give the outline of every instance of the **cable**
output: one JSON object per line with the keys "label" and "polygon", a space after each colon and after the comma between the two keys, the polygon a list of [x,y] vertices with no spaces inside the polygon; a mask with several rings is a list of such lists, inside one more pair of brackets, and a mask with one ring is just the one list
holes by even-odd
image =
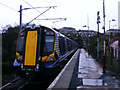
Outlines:
{"label": "cable", "polygon": [[[32,5],[27,2],[28,1],[22,0],[31,7],[34,8]],[[42,13],[35,8],[35,10],[41,14]],[[57,26],[55,23],[50,20],[53,24]],[[48,18],[44,15],[41,16],[45,16],[43,17]]]}
{"label": "cable", "polygon": [[16,12],[18,11],[16,10],[15,9],[8,6],[0,2],[0,4]]}
{"label": "cable", "polygon": [[[56,21],[52,23],[54,23],[59,22],[64,25],[64,23],[59,21]],[[50,6],[52,4],[48,1],[47,1]],[[57,14],[58,18],[59,16],[55,9],[54,10]]]}
{"label": "cable", "polygon": [[[16,12],[17,14],[18,11],[13,8],[10,7],[0,2],[0,4]],[[34,7],[24,0],[23,0],[24,2],[33,8],[34,8]],[[31,18],[29,17],[24,14],[22,15],[24,16],[29,19]],[[40,11],[39,12],[36,8],[34,9],[42,15]],[[53,24],[57,26],[55,23],[50,20]],[[43,16],[47,18],[47,17],[43,15]],[[32,21],[33,21],[33,20],[32,19]],[[31,21],[30,20],[30,22],[31,22]]]}
{"label": "cable", "polygon": [[39,14],[41,15],[39,15],[33,19],[29,22],[27,24],[31,23],[33,20],[37,20],[35,19],[37,18],[49,10],[51,7],[49,8],[42,13]]}
{"label": "cable", "polygon": [[23,0],[24,2],[33,8],[34,8],[37,12],[42,13],[39,11],[26,1],[24,0]]}
{"label": "cable", "polygon": [[[11,7],[4,4],[0,2],[0,4],[12,10],[17,13],[19,12],[15,9],[13,8],[11,8]],[[24,14],[21,14],[24,16],[29,19],[31,19],[31,18]]]}

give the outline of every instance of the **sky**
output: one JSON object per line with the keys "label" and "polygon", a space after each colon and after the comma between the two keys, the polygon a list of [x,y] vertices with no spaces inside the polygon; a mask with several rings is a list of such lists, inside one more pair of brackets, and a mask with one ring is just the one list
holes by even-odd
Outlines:
{"label": "sky", "polygon": [[[19,21],[20,13],[18,12],[20,9],[20,5],[22,5],[22,8],[26,8],[37,7],[54,6],[58,6],[56,7],[51,9],[36,19],[56,18],[67,18],[67,20],[65,21],[61,21],[54,23],[53,24],[54,20],[34,20],[32,23],[43,25],[51,28],[52,27],[58,28],[67,27],[72,27],[78,30],[80,29],[85,30],[89,29],[86,27],[82,27],[85,25],[89,26],[91,31],[92,30],[97,31],[97,22],[96,24],[97,18],[97,11],[100,11],[100,22],[101,20],[100,27],[100,32],[103,32],[102,28],[103,24],[103,0],[0,0],[0,12],[1,10],[0,19],[0,30],[7,25],[13,25],[11,26],[19,25]],[[105,0],[105,12],[106,16],[105,21],[106,19],[105,26],[107,31],[109,28],[109,21],[113,19],[117,20],[113,22],[110,22],[110,28],[118,28],[113,26],[117,25],[118,27],[118,3],[120,0]],[[35,9],[23,10],[22,13],[22,23],[26,23],[30,21],[41,13],[45,11],[48,8],[38,8],[40,9]]]}

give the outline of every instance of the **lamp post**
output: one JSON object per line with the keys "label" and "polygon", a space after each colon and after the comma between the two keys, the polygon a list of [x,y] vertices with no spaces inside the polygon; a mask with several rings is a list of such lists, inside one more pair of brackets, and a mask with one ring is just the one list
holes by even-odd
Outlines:
{"label": "lamp post", "polygon": [[109,31],[110,29],[110,23],[111,21],[115,21],[117,20],[113,19],[109,21]]}
{"label": "lamp post", "polygon": [[[113,19],[109,21],[109,31],[110,29],[110,23],[111,21],[115,21],[117,20]],[[110,37],[111,35],[109,33],[109,42],[111,38]]]}
{"label": "lamp post", "polygon": [[[117,29],[117,26],[118,25],[114,25],[113,28],[113,29]],[[115,26],[116,28],[114,28]]]}
{"label": "lamp post", "polygon": [[85,25],[82,27],[87,27],[88,28],[87,37],[87,41],[88,52],[90,55],[90,44],[89,45],[88,42],[90,43],[89,37],[89,26]]}
{"label": "lamp post", "polygon": [[82,27],[87,27],[89,31],[89,26],[85,25]]}

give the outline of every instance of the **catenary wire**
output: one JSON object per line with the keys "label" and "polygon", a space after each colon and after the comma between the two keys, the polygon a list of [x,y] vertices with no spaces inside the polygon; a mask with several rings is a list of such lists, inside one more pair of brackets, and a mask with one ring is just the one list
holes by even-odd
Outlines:
{"label": "catenary wire", "polygon": [[[31,7],[35,9],[33,10],[35,10],[41,14],[41,12],[35,8],[29,3],[27,1],[23,0],[23,1]],[[57,26],[55,23],[50,20],[48,21],[50,21],[55,25]],[[43,17],[48,18],[44,15],[41,16],[45,16]]]}
{"label": "catenary wire", "polygon": [[[54,12],[55,11],[57,16],[59,17],[59,15],[54,8]],[[50,5],[52,4],[48,1],[46,2]],[[64,25],[63,21],[62,23],[61,21],[60,23]],[[58,22],[60,21],[55,21]],[[54,22],[53,21],[53,23],[54,23]]]}
{"label": "catenary wire", "polygon": [[[17,13],[19,12],[15,9],[11,7],[0,2],[0,4],[8,8]],[[33,19],[24,14],[22,14],[23,16],[29,19]]]}

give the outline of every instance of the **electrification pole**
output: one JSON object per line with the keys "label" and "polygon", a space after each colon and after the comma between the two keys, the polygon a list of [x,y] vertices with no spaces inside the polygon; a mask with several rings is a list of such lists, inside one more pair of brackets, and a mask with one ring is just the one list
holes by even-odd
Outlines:
{"label": "electrification pole", "polygon": [[46,12],[52,8],[54,8],[58,6],[53,6],[41,7],[36,7],[28,8],[24,8],[22,9],[22,5],[20,5],[20,11],[17,12],[20,12],[20,31],[22,31],[22,10],[35,9],[38,8],[48,8],[46,10],[41,13],[29,22],[25,25],[27,25],[31,23],[31,22],[35,20]]}
{"label": "electrification pole", "polygon": [[104,48],[103,61],[103,73],[106,73],[106,44],[105,40],[106,42],[105,33],[105,0],[103,0],[103,24],[104,36]]}
{"label": "electrification pole", "polygon": [[22,31],[22,5],[20,5],[20,12],[19,10],[20,14],[20,31]]}

